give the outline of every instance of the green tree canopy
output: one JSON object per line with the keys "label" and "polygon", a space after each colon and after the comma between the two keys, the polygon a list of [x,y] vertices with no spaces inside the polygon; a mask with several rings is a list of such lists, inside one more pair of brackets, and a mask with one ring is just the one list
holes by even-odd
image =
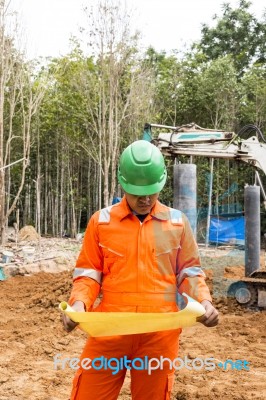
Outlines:
{"label": "green tree canopy", "polygon": [[223,6],[223,12],[222,17],[214,16],[213,19],[215,26],[211,27],[204,23],[201,31],[202,37],[197,46],[205,55],[209,59],[216,59],[221,56],[232,55],[236,69],[240,77],[247,67],[254,63],[265,63],[266,59],[266,29],[265,14],[262,21],[258,21],[254,15],[250,11],[251,2],[244,0],[240,0],[238,8],[234,9],[227,2]]}
{"label": "green tree canopy", "polygon": [[252,123],[263,129],[266,125],[266,70],[265,66],[261,65],[255,65],[247,71],[242,78],[241,87],[240,118],[241,116],[242,124],[243,125]]}
{"label": "green tree canopy", "polygon": [[225,129],[234,130],[235,126],[236,114],[238,107],[238,86],[236,76],[236,72],[231,57],[225,56],[212,61],[205,67],[199,77],[200,82],[198,92],[199,103],[198,104],[198,108],[203,111],[204,122],[206,126],[212,126],[216,129]]}

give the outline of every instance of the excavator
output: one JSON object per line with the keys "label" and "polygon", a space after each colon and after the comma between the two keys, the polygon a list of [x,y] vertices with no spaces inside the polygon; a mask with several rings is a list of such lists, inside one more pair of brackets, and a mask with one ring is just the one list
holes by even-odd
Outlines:
{"label": "excavator", "polygon": [[[255,169],[256,184],[259,185],[266,210],[266,195],[259,172],[266,174],[266,140],[260,129],[256,126],[251,124],[244,126],[237,134],[233,132],[223,130],[203,128],[193,123],[177,126],[171,126],[145,123],[143,134],[143,139],[151,142],[159,148],[164,156],[175,158],[179,155],[196,156],[203,156],[209,158],[216,158],[234,160],[244,162]],[[248,274],[246,269],[246,276],[230,284],[227,289],[227,296],[235,298],[240,305],[247,306],[252,306],[266,308],[266,270],[258,265],[252,273]],[[159,133],[153,136],[153,132],[159,129]]]}

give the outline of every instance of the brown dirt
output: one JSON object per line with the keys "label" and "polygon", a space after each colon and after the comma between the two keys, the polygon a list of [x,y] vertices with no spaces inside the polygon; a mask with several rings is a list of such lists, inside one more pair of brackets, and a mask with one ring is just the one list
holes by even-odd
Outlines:
{"label": "brown dirt", "polygon": [[[59,353],[64,357],[78,357],[85,342],[85,334],[77,329],[69,335],[62,329],[58,307],[59,302],[68,298],[71,287],[71,272],[67,271],[59,273],[48,273],[42,272],[29,276],[15,276],[1,282],[0,319],[0,400],[69,400],[71,385],[74,372],[69,367],[64,370],[54,370],[53,357]],[[184,329],[182,334],[179,357],[188,357],[192,360],[196,357],[208,358],[213,357],[217,360],[248,360],[250,371],[217,368],[213,371],[200,370],[192,371],[182,368],[176,375],[172,399],[181,400],[204,399],[258,400],[266,399],[266,367],[265,363],[266,311],[243,309],[233,301],[216,299],[215,303],[220,312],[220,325],[214,328],[206,328],[200,324],[188,329]],[[129,377],[127,376],[119,398],[125,400],[130,400]],[[224,273],[232,276],[241,274],[241,267],[237,266]],[[207,270],[208,281],[211,286],[212,270]]]}

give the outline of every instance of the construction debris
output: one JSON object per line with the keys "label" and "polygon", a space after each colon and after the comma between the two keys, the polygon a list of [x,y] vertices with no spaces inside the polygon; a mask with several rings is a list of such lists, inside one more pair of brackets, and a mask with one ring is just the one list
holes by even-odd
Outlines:
{"label": "construction debris", "polygon": [[81,241],[79,240],[67,238],[47,238],[39,237],[37,242],[33,238],[37,237],[32,229],[25,229],[22,238],[28,237],[27,245],[25,245],[25,240],[16,243],[12,242],[8,242],[4,247],[0,248],[0,266],[2,279],[17,275],[25,275],[37,273],[41,271],[55,273],[63,271],[68,271],[74,268],[75,262],[81,247]]}

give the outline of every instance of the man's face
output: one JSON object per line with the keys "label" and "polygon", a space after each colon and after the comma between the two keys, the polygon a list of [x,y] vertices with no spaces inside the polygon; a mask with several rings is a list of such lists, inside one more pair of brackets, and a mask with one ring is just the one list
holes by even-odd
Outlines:
{"label": "man's face", "polygon": [[149,213],[156,202],[159,196],[159,192],[151,195],[141,196],[133,195],[128,193],[124,193],[127,201],[130,208],[138,214],[143,215],[144,215]]}

